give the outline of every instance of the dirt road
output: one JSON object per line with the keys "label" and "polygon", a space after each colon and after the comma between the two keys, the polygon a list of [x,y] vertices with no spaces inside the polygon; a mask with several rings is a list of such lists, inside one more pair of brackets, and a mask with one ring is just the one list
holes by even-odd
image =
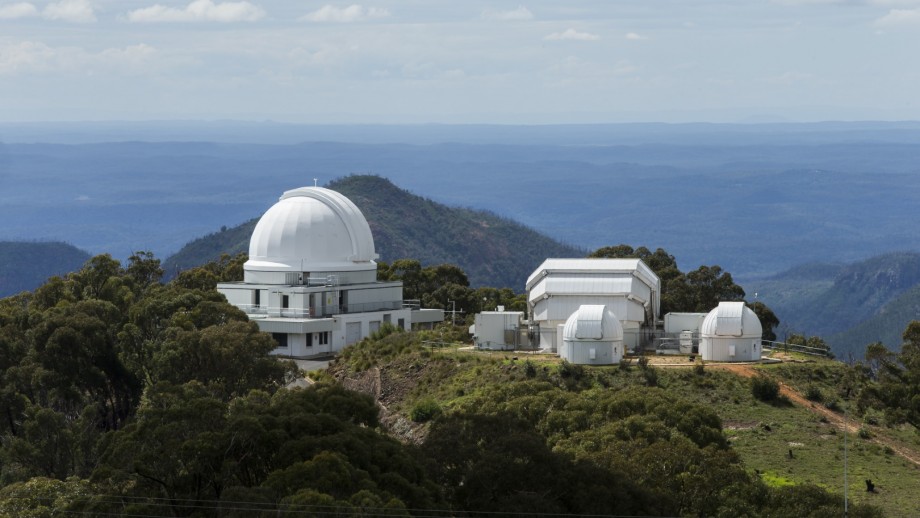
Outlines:
{"label": "dirt road", "polygon": [[[823,406],[807,399],[799,392],[782,382],[778,382],[780,387],[780,394],[786,397],[795,404],[803,407],[814,413],[824,417],[827,421],[840,430],[845,430],[849,433],[855,434],[863,427],[870,429],[872,436],[871,441],[889,448],[897,454],[920,467],[920,452],[886,435],[885,429],[881,427],[862,424],[852,420],[845,420],[844,416],[837,413]],[[749,378],[761,374],[750,365],[746,364],[709,364],[706,368],[710,368],[730,371],[740,376]]]}

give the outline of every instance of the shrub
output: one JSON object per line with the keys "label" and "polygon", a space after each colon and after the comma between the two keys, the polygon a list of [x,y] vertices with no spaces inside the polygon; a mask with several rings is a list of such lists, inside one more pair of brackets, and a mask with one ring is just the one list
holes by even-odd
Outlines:
{"label": "shrub", "polygon": [[857,431],[857,436],[862,439],[870,439],[872,438],[872,434],[870,430],[864,427],[862,427]]}
{"label": "shrub", "polygon": [[832,411],[839,412],[841,409],[839,401],[836,397],[831,396],[826,399],[824,403],[824,406]]}
{"label": "shrub", "polygon": [[415,404],[410,413],[410,419],[415,422],[420,423],[434,419],[443,413],[442,409],[438,403],[432,399],[423,399]]}
{"label": "shrub", "polygon": [[774,380],[765,376],[761,375],[753,378],[751,384],[752,395],[757,399],[762,401],[769,402],[776,400],[779,394],[779,384]]}
{"label": "shrub", "polygon": [[705,368],[703,363],[702,360],[700,362],[695,364],[694,367],[694,373],[699,376],[703,376],[705,373]]}
{"label": "shrub", "polygon": [[808,400],[818,402],[822,401],[824,397],[821,391],[816,385],[811,385],[806,388],[805,396]]}
{"label": "shrub", "polygon": [[536,368],[534,364],[529,360],[524,361],[524,371],[527,378],[532,378],[536,376]]}
{"label": "shrub", "polygon": [[583,366],[570,363],[564,359],[558,366],[558,373],[561,378],[571,378],[575,380],[579,380],[583,378],[585,372]]}
{"label": "shrub", "polygon": [[640,368],[644,369],[648,367],[650,361],[648,357],[643,355],[638,358],[637,363]]}
{"label": "shrub", "polygon": [[653,368],[645,368],[642,372],[643,377],[647,386],[657,386],[658,382],[658,375],[657,371]]}

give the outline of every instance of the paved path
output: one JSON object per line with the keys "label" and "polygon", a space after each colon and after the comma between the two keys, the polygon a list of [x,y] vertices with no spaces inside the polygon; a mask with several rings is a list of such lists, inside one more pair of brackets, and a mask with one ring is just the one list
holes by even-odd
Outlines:
{"label": "paved path", "polygon": [[[310,372],[327,368],[332,358],[325,358],[323,359],[313,359],[309,360],[303,359],[294,359],[295,364],[304,372]],[[305,376],[300,376],[286,387],[289,388],[299,387],[303,388],[312,385],[312,381]]]}

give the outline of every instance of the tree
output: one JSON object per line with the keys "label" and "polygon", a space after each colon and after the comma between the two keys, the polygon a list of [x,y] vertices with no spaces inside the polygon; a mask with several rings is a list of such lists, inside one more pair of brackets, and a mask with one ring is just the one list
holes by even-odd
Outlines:
{"label": "tree", "polygon": [[133,281],[137,289],[143,291],[153,284],[158,283],[163,276],[164,272],[160,265],[160,260],[155,258],[152,252],[148,251],[137,251],[129,257],[129,265],[126,272]]}
{"label": "tree", "polygon": [[[659,248],[652,252],[646,247],[633,248],[627,244],[600,248],[589,254],[589,258],[637,258],[643,260],[655,273],[660,279],[661,289],[660,298],[662,315],[671,312],[709,312],[722,301],[730,301],[743,300],[745,293],[742,287],[735,283],[730,274],[717,265],[700,267],[685,274],[680,271],[674,256]],[[761,303],[764,315],[769,309]],[[771,331],[778,323],[778,318],[776,323],[769,327]]]}
{"label": "tree", "polygon": [[711,266],[701,266],[697,269],[686,274],[687,282],[695,292],[695,306],[694,311],[707,312],[716,307],[722,301],[733,301],[742,300],[745,295],[743,288],[735,284],[730,273],[726,272],[718,265]]}
{"label": "tree", "polygon": [[775,341],[776,339],[776,335],[774,330],[778,326],[780,322],[778,318],[770,308],[760,301],[757,301],[753,303],[747,303],[747,306],[752,309],[757,316],[761,324],[763,330],[762,335],[762,340]]}
{"label": "tree", "polygon": [[920,321],[915,320],[909,323],[902,336],[904,341],[898,354],[889,353],[881,344],[873,344],[871,351],[873,360],[879,362],[878,382],[872,389],[876,399],[884,404],[886,419],[892,423],[908,423],[920,430]]}

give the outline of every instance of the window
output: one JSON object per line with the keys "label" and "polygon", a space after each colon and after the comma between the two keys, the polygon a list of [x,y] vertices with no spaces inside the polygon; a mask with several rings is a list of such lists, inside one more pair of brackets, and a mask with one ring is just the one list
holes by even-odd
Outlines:
{"label": "window", "polygon": [[285,333],[272,333],[272,336],[278,345],[279,348],[288,348],[288,335]]}
{"label": "window", "polygon": [[383,317],[383,321],[387,323],[391,323],[391,315],[389,314],[384,314]]}
{"label": "window", "polygon": [[256,289],[253,293],[253,306],[258,307],[260,306],[260,290]]}
{"label": "window", "polygon": [[287,295],[282,295],[282,297],[281,304],[283,309],[285,309],[289,308],[289,296]]}
{"label": "window", "polygon": [[322,333],[318,333],[318,340],[320,345],[327,345],[329,342],[329,332],[320,332]]}
{"label": "window", "polygon": [[401,318],[399,319],[398,320],[398,327],[405,330],[405,319]]}

